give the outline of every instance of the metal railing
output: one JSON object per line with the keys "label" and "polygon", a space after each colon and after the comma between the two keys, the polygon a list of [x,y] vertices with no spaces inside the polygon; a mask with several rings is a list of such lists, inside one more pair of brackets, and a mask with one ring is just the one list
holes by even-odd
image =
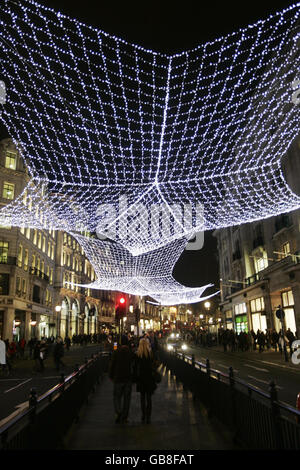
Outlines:
{"label": "metal railing", "polygon": [[96,385],[107,368],[109,357],[107,353],[102,351],[92,355],[91,359],[86,359],[85,364],[80,366],[76,366],[75,371],[66,378],[62,375],[60,382],[47,392],[41,396],[37,396],[36,390],[32,389],[27,408],[0,428],[0,449],[58,449],[64,447],[64,438],[73,423],[78,417],[81,408]]}
{"label": "metal railing", "polygon": [[233,432],[235,441],[238,445],[248,449],[273,450],[283,449],[292,450],[300,450],[300,411],[278,400],[275,382],[270,382],[269,394],[256,387],[251,385],[244,381],[234,377],[233,369],[229,368],[228,374],[211,368],[208,358],[205,364],[195,360],[194,356],[189,356],[176,352],[169,352],[162,346],[160,350],[160,359],[186,387],[190,389],[195,397],[208,408],[210,414],[214,416]]}

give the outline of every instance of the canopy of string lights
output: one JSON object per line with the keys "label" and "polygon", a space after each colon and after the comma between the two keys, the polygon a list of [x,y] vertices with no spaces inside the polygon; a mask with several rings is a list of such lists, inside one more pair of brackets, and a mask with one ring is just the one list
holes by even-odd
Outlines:
{"label": "canopy of string lights", "polygon": [[287,184],[282,169],[282,158],[299,131],[299,105],[291,98],[300,82],[299,25],[300,8],[297,4],[226,36],[200,45],[192,50],[167,55],[132,44],[30,0],[2,0],[0,7],[1,74],[6,85],[7,98],[1,113],[1,118],[24,158],[31,179],[23,194],[0,211],[0,223],[61,230],[76,233],[87,231],[106,236],[135,256],[155,252],[161,247],[181,245],[180,240],[198,231],[230,226],[268,217],[300,207],[300,199]]}

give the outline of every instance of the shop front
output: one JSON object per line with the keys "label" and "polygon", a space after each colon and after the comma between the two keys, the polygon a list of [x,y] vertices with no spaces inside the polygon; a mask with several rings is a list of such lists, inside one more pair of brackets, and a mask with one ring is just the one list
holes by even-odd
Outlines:
{"label": "shop front", "polygon": [[70,336],[71,338],[74,334],[77,335],[79,334],[79,314],[80,312],[79,303],[77,299],[74,299],[72,304],[72,308],[70,326]]}
{"label": "shop front", "polygon": [[258,330],[264,332],[267,328],[267,320],[265,308],[265,302],[263,297],[259,297],[250,301],[250,306],[252,325],[252,329],[256,334]]}
{"label": "shop front", "polygon": [[15,312],[15,317],[13,323],[13,340],[16,342],[20,341],[20,339],[25,338],[26,320],[26,313],[25,311],[16,309]]}
{"label": "shop front", "polygon": [[292,290],[287,290],[289,291],[282,292],[281,296],[282,298],[282,306],[285,316],[284,315],[285,329],[290,329],[295,335],[296,329],[297,331],[295,317],[294,303],[294,299]]}
{"label": "shop front", "polygon": [[235,321],[235,330],[238,335],[242,332],[248,332],[248,326],[247,311],[247,307],[245,302],[234,305]]}
{"label": "shop front", "polygon": [[64,339],[69,333],[69,317],[70,305],[69,300],[66,296],[61,303],[60,316],[60,330],[59,335]]}

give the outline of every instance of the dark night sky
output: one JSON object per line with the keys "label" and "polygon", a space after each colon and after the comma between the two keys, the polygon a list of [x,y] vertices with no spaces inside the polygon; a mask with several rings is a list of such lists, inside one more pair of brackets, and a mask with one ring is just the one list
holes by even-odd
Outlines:
{"label": "dark night sky", "polygon": [[[195,47],[199,44],[239,29],[266,17],[270,14],[287,7],[297,2],[286,1],[236,2],[228,1],[217,2],[213,1],[207,2],[185,0],[178,3],[166,0],[150,1],[140,0],[140,2],[120,1],[86,0],[78,2],[71,0],[36,0],[40,3],[102,30],[150,49],[166,53],[178,52]],[[173,274],[176,279],[186,285],[196,286],[212,282],[218,287],[218,267],[216,255],[216,241],[212,236],[211,232],[205,232],[204,246],[200,251],[185,251],[176,266]]]}

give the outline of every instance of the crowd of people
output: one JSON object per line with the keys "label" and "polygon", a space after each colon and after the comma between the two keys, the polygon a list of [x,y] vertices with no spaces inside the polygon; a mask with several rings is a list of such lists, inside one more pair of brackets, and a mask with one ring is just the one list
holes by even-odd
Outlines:
{"label": "crowd of people", "polygon": [[274,329],[268,329],[264,331],[258,330],[255,333],[253,329],[250,332],[242,331],[239,334],[232,329],[219,329],[217,334],[204,330],[190,330],[182,333],[185,340],[199,345],[205,347],[217,346],[218,345],[223,347],[224,352],[230,351],[231,352],[257,351],[261,352],[273,349],[277,352],[283,353],[285,345],[289,351],[291,356],[293,351],[292,345],[294,341],[298,339],[298,335],[296,331],[295,334],[288,328],[283,335],[282,329],[278,332]]}

